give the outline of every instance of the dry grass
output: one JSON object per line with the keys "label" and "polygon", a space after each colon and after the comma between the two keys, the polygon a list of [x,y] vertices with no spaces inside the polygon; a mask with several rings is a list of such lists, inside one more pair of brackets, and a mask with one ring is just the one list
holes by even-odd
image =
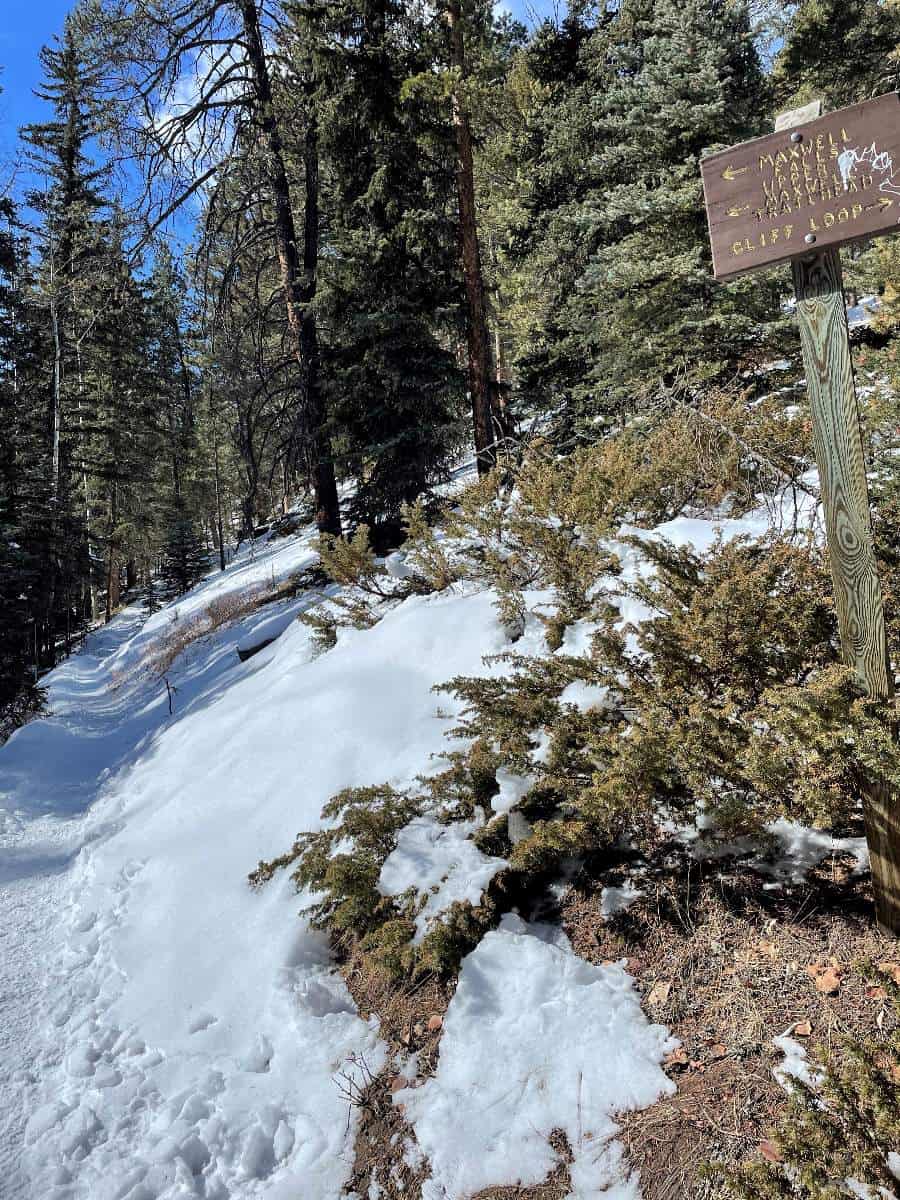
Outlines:
{"label": "dry grass", "polygon": [[194,643],[210,635],[222,627],[247,617],[266,605],[294,597],[306,585],[302,576],[292,576],[283,580],[260,584],[242,591],[236,591],[214,598],[205,609],[188,619],[180,618],[175,607],[170,617],[170,628],[152,652],[126,672],[113,672],[113,689],[136,679],[147,678],[157,681],[164,680],[176,660]]}
{"label": "dry grass", "polygon": [[390,1056],[388,1069],[370,1080],[359,1097],[360,1121],[356,1139],[354,1169],[346,1189],[366,1197],[372,1182],[379,1184],[382,1200],[419,1200],[422,1184],[428,1173],[427,1162],[414,1165],[416,1158],[410,1155],[404,1160],[404,1145],[415,1140],[414,1133],[406,1120],[402,1105],[392,1103],[393,1092],[406,1083],[396,1076],[395,1058],[418,1054],[418,1084],[431,1076],[436,1066],[440,1028],[434,1028],[437,1019],[443,1017],[455,986],[429,975],[414,983],[398,984],[360,952],[350,956],[343,972],[349,989],[364,1020],[374,1013],[379,1017],[381,1035],[387,1044]]}
{"label": "dry grass", "polygon": [[[565,925],[576,951],[593,962],[627,959],[649,1018],[667,1025],[683,1044],[665,1068],[679,1086],[676,1095],[622,1118],[623,1138],[632,1163],[640,1170],[643,1200],[712,1199],[720,1194],[714,1181],[704,1177],[702,1167],[712,1161],[740,1162],[752,1156],[770,1132],[787,1098],[771,1072],[782,1059],[771,1039],[799,1026],[798,1040],[828,1045],[836,1034],[871,1032],[882,1008],[881,999],[872,998],[860,966],[865,960],[898,959],[897,944],[876,932],[869,885],[851,874],[849,862],[837,856],[799,888],[767,890],[764,878],[744,867],[705,867],[684,860],[652,877],[641,900],[609,923],[599,915],[599,885],[589,883],[571,891],[564,906]],[[817,990],[809,968],[831,962],[838,964],[840,985],[831,995]]]}

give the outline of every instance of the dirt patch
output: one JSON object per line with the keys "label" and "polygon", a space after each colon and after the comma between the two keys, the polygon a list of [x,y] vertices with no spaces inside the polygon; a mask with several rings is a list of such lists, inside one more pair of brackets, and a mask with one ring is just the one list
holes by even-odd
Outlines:
{"label": "dirt patch", "polygon": [[[602,887],[620,884],[633,870],[585,868],[563,896],[559,913],[575,952],[594,964],[625,961],[649,1019],[666,1025],[681,1043],[664,1064],[678,1091],[645,1110],[620,1116],[621,1137],[632,1165],[639,1171],[642,1200],[718,1200],[724,1193],[705,1167],[716,1160],[734,1164],[758,1155],[784,1108],[787,1096],[772,1072],[784,1059],[772,1039],[786,1032],[802,1045],[829,1045],[836,1035],[871,1033],[879,1019],[887,1032],[893,1019],[864,976],[864,961],[900,960],[898,945],[875,930],[869,879],[854,874],[855,860],[836,854],[799,885],[772,886],[771,878],[736,860],[702,865],[665,846],[636,882],[644,894],[624,912],[604,920],[600,906]],[[361,1114],[349,1191],[383,1200],[419,1200],[429,1169],[394,1092],[407,1085],[405,1065],[416,1054],[415,1087],[434,1074],[437,1062],[442,1021],[457,981],[432,977],[398,985],[361,954],[348,959],[343,973],[363,1018],[376,1012],[391,1055],[385,1071],[368,1079],[353,1100]],[[558,1130],[551,1141],[561,1158],[558,1168],[538,1187],[489,1187],[470,1200],[561,1200],[570,1193],[570,1149]]]}
{"label": "dirt patch", "polygon": [[[435,1071],[442,1019],[455,988],[455,981],[440,981],[432,974],[412,983],[396,982],[361,953],[351,955],[342,972],[362,1018],[376,1014],[380,1022],[380,1033],[389,1050],[388,1066],[379,1075],[369,1075],[364,1087],[347,1099],[359,1109],[360,1119],[355,1145],[355,1160],[347,1190],[362,1196],[376,1196],[381,1200],[420,1200],[422,1184],[429,1173],[428,1165],[418,1148],[413,1129],[406,1120],[402,1105],[393,1103],[393,1093],[404,1086],[420,1086]],[[399,1073],[415,1054],[415,1075],[409,1080]]]}
{"label": "dirt patch", "polygon": [[625,912],[605,921],[600,914],[600,884],[577,881],[563,903],[564,924],[576,951],[594,963],[626,959],[648,1017],[668,1026],[682,1044],[667,1060],[666,1069],[679,1088],[676,1094],[642,1111],[621,1117],[622,1137],[633,1165],[640,1171],[643,1200],[710,1199],[721,1194],[713,1179],[704,1178],[703,1165],[712,1161],[736,1163],[756,1155],[784,1106],[785,1094],[772,1073],[783,1057],[771,1039],[788,1032],[801,1044],[829,1044],[836,1033],[871,1033],[883,1006],[870,994],[861,963],[898,957],[897,943],[880,935],[874,927],[869,883],[852,874],[852,861],[837,855],[799,887],[772,888],[770,880],[739,864],[700,865],[681,857],[664,869],[651,872],[640,882],[645,894]]}

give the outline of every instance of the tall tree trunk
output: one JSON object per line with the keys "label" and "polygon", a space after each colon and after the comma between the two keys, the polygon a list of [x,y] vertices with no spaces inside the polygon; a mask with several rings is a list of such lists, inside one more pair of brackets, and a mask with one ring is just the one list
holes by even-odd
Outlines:
{"label": "tall tree trunk", "polygon": [[107,566],[107,587],[105,617],[105,623],[109,624],[113,611],[119,604],[119,570],[117,548],[115,540],[115,530],[118,519],[118,482],[114,480],[112,484],[112,491],[109,524],[109,532]]}
{"label": "tall tree trunk", "polygon": [[452,101],[457,153],[457,182],[459,217],[459,235],[467,305],[468,376],[473,414],[475,448],[479,475],[487,473],[496,462],[494,418],[497,411],[497,390],[492,361],[486,311],[484,283],[477,227],[472,141],[468,110],[465,98],[466,60],[460,0],[447,0],[446,16],[449,32],[451,66],[456,70],[460,86],[453,91]]}
{"label": "tall tree trunk", "polygon": [[211,420],[213,434],[214,464],[214,482],[216,513],[216,522],[219,552],[220,570],[224,572],[226,567],[224,540],[220,480],[218,428],[215,418]]}
{"label": "tall tree trunk", "polygon": [[[236,0],[242,19],[244,36],[256,93],[257,117],[266,147],[266,165],[274,208],[276,248],[289,328],[300,373],[302,407],[317,511],[317,524],[320,531],[339,535],[341,531],[340,511],[330,440],[325,430],[325,411],[319,376],[320,363],[315,318],[310,306],[315,295],[318,246],[318,160],[315,121],[310,113],[309,127],[312,131],[312,144],[308,131],[304,154],[307,167],[303,270],[302,276],[296,237],[296,232],[280,134],[274,110],[270,78],[261,36],[256,0]],[[310,180],[310,161],[314,169]]]}
{"label": "tall tree trunk", "polygon": [[51,497],[55,508],[59,498],[60,466],[61,389],[62,385],[62,337],[52,268],[51,264],[50,318],[54,347],[53,384],[51,435]]}
{"label": "tall tree trunk", "polygon": [[87,567],[86,576],[83,581],[83,609],[89,621],[95,620],[99,612],[99,604],[93,566],[95,550],[91,532],[93,519],[87,463],[84,451],[83,414],[85,389],[81,351],[81,341],[77,334],[77,327],[73,332],[73,338],[76,349],[77,360],[78,400],[77,406],[81,460],[80,465],[84,519],[85,548]]}

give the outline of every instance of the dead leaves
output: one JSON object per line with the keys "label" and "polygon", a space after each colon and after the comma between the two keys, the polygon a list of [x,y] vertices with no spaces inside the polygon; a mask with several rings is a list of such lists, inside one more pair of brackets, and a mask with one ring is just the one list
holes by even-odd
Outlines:
{"label": "dead leaves", "polygon": [[652,987],[648,995],[647,1000],[648,1005],[653,1006],[664,1005],[667,1001],[671,991],[672,985],[671,981],[656,981]]}
{"label": "dead leaves", "polygon": [[663,1059],[663,1066],[671,1070],[703,1073],[710,1065],[727,1057],[729,1053],[727,1046],[723,1042],[706,1043],[706,1051],[695,1051],[701,1056],[693,1059],[686,1047],[680,1046],[670,1051]]}
{"label": "dead leaves", "polygon": [[838,992],[846,969],[837,959],[832,956],[827,959],[814,961],[806,966],[806,974],[811,978],[817,991],[824,995],[833,995]]}
{"label": "dead leaves", "polygon": [[759,1143],[759,1151],[763,1158],[769,1162],[778,1164],[784,1160],[779,1147],[775,1142],[769,1139],[765,1139]]}
{"label": "dead leaves", "polygon": [[683,1067],[687,1066],[690,1060],[687,1052],[683,1046],[680,1046],[667,1053],[663,1060],[663,1066],[672,1068]]}

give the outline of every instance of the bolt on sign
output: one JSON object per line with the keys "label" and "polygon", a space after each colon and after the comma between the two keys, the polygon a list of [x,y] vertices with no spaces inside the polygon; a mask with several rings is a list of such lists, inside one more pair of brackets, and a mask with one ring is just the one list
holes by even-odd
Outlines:
{"label": "bolt on sign", "polygon": [[817,250],[884,233],[900,231],[900,94],[891,93],[713,154],[700,162],[716,279],[725,280]]}

